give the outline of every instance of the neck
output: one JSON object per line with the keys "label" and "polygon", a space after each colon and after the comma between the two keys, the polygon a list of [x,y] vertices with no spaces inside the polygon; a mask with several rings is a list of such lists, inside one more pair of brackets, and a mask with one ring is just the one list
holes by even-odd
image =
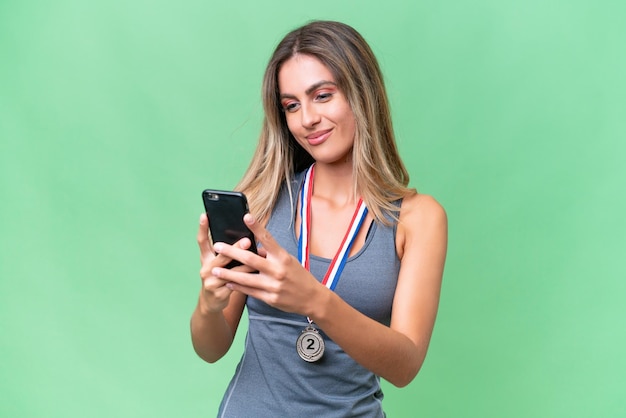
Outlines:
{"label": "neck", "polygon": [[358,199],[355,195],[353,168],[352,164],[332,164],[334,165],[316,163],[315,168],[313,193],[314,197],[321,198],[332,202],[338,205],[352,204]]}

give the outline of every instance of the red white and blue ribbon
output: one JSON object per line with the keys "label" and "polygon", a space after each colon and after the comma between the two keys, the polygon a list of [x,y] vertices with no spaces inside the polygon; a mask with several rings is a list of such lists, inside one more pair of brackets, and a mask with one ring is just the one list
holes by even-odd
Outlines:
{"label": "red white and blue ribbon", "polygon": [[[351,247],[367,215],[368,210],[362,199],[359,199],[357,206],[347,231],[337,252],[331,262],[324,278],[321,283],[331,290],[335,289],[348,258]],[[311,229],[311,202],[313,187],[314,164],[307,170],[300,196],[301,210],[301,217],[300,234],[298,242],[298,258],[300,262],[305,269],[310,270],[310,265],[309,260],[310,254],[309,241]]]}

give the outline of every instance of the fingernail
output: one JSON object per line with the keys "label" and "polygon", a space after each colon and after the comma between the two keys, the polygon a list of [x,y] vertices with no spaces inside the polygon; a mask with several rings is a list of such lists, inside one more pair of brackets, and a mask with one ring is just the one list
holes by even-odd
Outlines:
{"label": "fingernail", "polygon": [[219,277],[220,271],[220,269],[219,268],[215,268],[211,270],[213,271],[212,272],[213,276],[218,277]]}
{"label": "fingernail", "polygon": [[221,243],[217,243],[215,244],[214,245],[214,250],[219,253],[223,248],[223,245]]}
{"label": "fingernail", "polygon": [[229,282],[230,283],[228,283],[225,285],[228,289],[233,290],[234,288],[233,284]]}

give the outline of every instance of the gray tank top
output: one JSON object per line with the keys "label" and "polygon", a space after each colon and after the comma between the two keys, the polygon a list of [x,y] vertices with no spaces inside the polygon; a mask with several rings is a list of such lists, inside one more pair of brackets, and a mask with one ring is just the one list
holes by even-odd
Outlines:
{"label": "gray tank top", "polygon": [[[314,417],[356,417],[379,418],[385,416],[381,403],[383,398],[378,376],[358,364],[320,330],[325,340],[326,349],[322,359],[314,363],[306,363],[297,354],[295,341],[308,323],[306,317],[275,309],[255,298],[248,297],[246,302],[249,320],[244,353],[220,405],[219,417],[255,418]],[[400,262],[395,250],[395,226],[386,227],[373,222],[363,247],[348,259],[334,291],[343,299],[364,314],[388,326],[390,322],[392,303],[400,267]],[[286,187],[283,187],[267,227],[277,242],[291,254],[297,258],[297,241],[294,229],[296,202],[290,200]],[[323,278],[331,260],[310,255],[311,272],[320,282]],[[299,191],[303,176],[300,172],[292,182],[292,190]]]}

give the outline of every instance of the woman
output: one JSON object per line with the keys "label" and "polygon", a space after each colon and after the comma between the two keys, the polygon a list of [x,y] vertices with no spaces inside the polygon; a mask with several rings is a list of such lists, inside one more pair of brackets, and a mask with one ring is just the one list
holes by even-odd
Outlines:
{"label": "woman", "polygon": [[[447,220],[443,208],[432,198],[407,188],[409,177],[396,148],[384,85],[377,61],[364,39],[351,27],[337,22],[315,21],[289,33],[277,47],[267,67],[263,83],[264,123],[255,155],[238,188],[248,196],[251,212],[243,218],[260,246],[259,256],[247,250],[251,243],[246,238],[233,246],[209,241],[207,215],[201,215],[198,236],[202,265],[200,298],[191,320],[192,342],[199,356],[210,363],[219,360],[231,346],[245,305],[248,309],[249,323],[245,351],[220,406],[220,417],[384,416],[379,376],[401,388],[412,381],[424,361],[436,317],[447,242]],[[234,258],[244,265],[233,269],[223,268]]]}

